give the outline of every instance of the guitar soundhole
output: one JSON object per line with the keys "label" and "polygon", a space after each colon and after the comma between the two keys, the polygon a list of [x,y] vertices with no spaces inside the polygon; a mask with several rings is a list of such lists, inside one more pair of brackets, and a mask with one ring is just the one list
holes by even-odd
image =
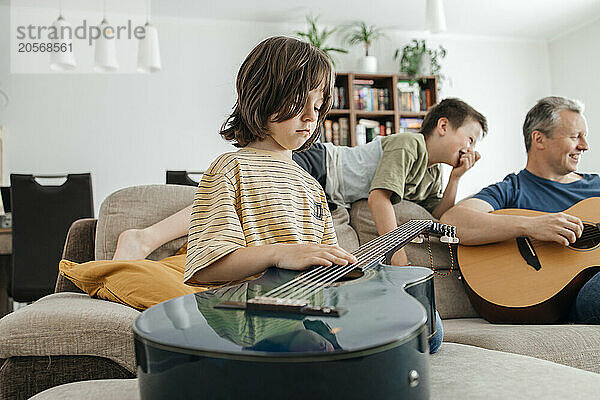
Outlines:
{"label": "guitar soundhole", "polygon": [[364,276],[364,272],[358,269],[354,269],[337,280],[336,282],[344,282],[353,280],[358,279]]}
{"label": "guitar soundhole", "polygon": [[584,223],[584,230],[581,237],[577,241],[569,246],[578,249],[588,249],[596,247],[600,242],[600,231],[596,225]]}
{"label": "guitar soundhole", "polygon": [[345,284],[350,284],[358,283],[370,279],[376,275],[375,270],[371,269],[367,269],[363,271],[356,269],[346,274],[327,286],[339,286]]}

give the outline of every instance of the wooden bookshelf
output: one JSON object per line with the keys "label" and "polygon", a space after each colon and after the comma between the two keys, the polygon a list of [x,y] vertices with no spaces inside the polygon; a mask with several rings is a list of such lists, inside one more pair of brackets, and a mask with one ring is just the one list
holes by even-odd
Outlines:
{"label": "wooden bookshelf", "polygon": [[[421,119],[427,114],[427,109],[437,103],[437,76],[424,76],[410,77],[398,74],[368,74],[348,72],[336,73],[336,92],[338,97],[328,117],[329,125],[342,119],[346,119],[348,130],[348,139],[343,143],[354,147],[357,143],[357,137],[356,133],[358,121],[362,119],[377,121],[386,128],[391,134],[401,131],[401,122],[407,118],[414,119]],[[410,90],[405,87],[399,90],[397,82],[410,82],[414,84],[409,89],[415,91],[419,91],[419,96],[406,95],[400,92]],[[419,102],[418,107],[415,102],[407,101],[416,96]],[[423,97],[429,97],[429,107],[427,107],[427,98],[419,101]],[[325,141],[325,131],[321,139]],[[407,105],[412,105],[412,109],[408,109]]]}

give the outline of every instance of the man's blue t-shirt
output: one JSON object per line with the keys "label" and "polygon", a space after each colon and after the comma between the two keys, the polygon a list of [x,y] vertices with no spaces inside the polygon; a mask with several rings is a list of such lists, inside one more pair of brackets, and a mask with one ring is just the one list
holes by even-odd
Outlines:
{"label": "man's blue t-shirt", "polygon": [[483,200],[490,204],[495,210],[509,208],[526,209],[547,212],[562,212],[582,200],[591,197],[600,197],[600,177],[596,174],[579,174],[583,179],[567,184],[555,182],[535,175],[525,169],[516,174],[509,174],[501,182],[488,186],[472,197]]}

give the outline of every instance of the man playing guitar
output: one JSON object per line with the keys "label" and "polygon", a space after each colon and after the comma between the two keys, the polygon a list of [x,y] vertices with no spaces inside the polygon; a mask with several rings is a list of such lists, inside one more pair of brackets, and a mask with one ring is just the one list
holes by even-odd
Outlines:
{"label": "man playing guitar", "polygon": [[[527,166],[517,174],[510,174],[502,181],[485,188],[472,197],[464,200],[446,212],[441,219],[443,223],[455,225],[462,245],[478,245],[498,242],[525,236],[542,241],[555,242],[567,246],[581,237],[584,226],[579,218],[562,212],[582,200],[592,197],[600,197],[600,177],[596,174],[584,174],[575,172],[582,153],[590,149],[586,140],[587,123],[583,113],[583,105],[576,101],[561,97],[547,97],[542,99],[528,112],[523,127],[523,132],[527,156]],[[600,324],[600,273],[596,273],[579,291],[570,309],[569,320],[577,323]],[[506,208],[535,210],[549,213],[540,216],[498,215],[490,212]]]}

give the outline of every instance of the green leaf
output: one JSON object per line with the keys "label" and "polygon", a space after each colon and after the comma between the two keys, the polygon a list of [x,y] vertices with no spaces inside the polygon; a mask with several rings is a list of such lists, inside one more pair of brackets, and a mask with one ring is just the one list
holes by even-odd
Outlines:
{"label": "green leaf", "polygon": [[361,44],[365,45],[365,52],[368,56],[368,50],[370,45],[376,40],[385,36],[382,30],[378,28],[374,25],[368,25],[363,21],[358,21],[351,24],[346,27],[346,34],[345,41],[352,45]]}
{"label": "green leaf", "polygon": [[313,46],[321,50],[328,55],[334,65],[336,64],[330,53],[331,52],[348,53],[347,50],[339,48],[329,47],[325,44],[328,38],[330,38],[332,34],[338,30],[337,26],[329,29],[325,28],[320,31],[317,24],[319,16],[307,15],[306,18],[306,23],[308,28],[306,32],[298,31],[294,33],[299,37],[308,42]]}

